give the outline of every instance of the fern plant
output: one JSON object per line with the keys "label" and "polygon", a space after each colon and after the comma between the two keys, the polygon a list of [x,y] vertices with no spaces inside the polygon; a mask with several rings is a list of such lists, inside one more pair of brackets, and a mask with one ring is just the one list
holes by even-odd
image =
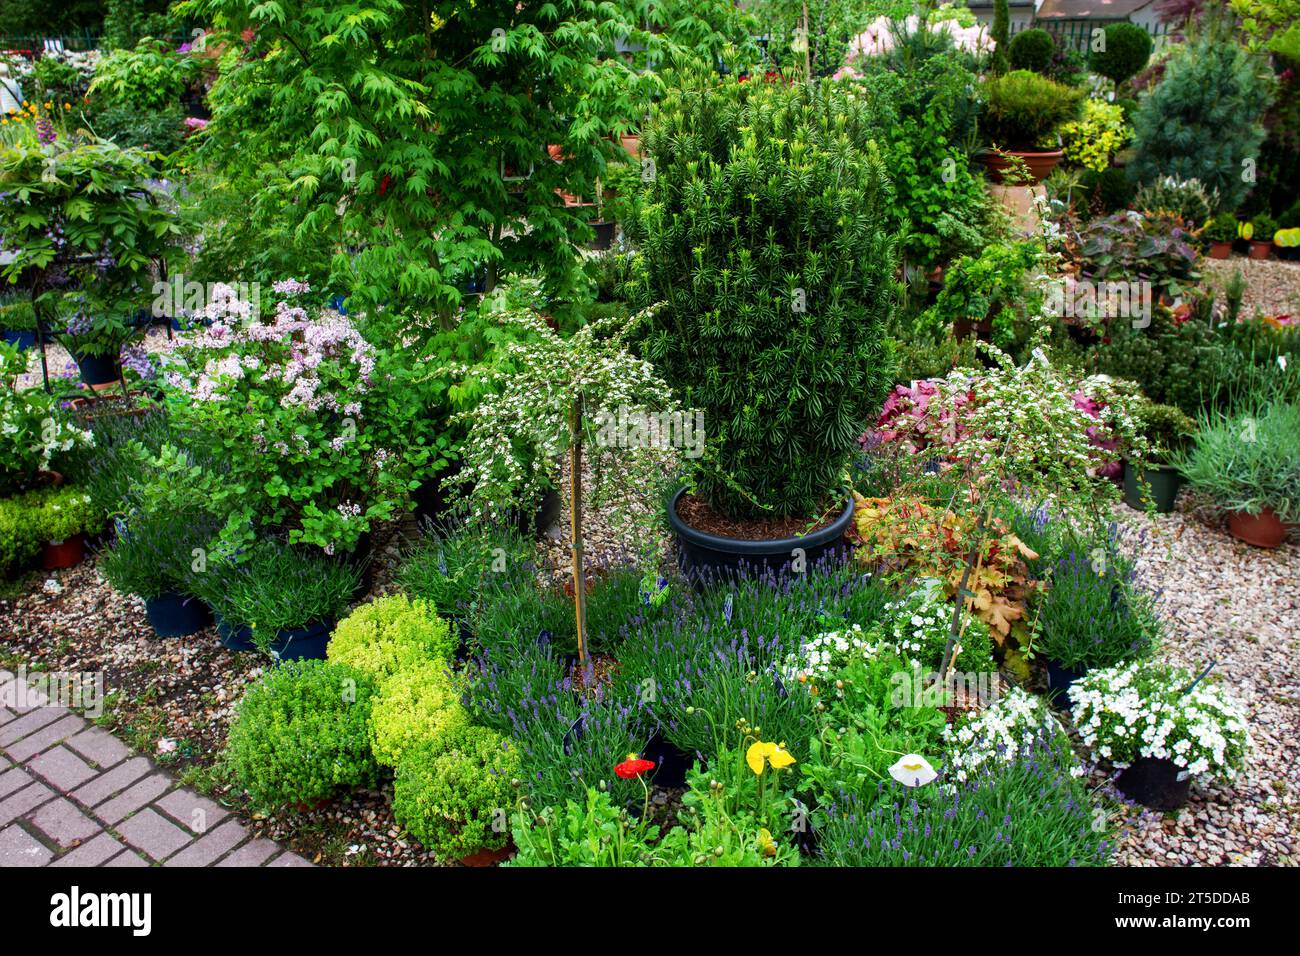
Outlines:
{"label": "fern plant", "polygon": [[691,407],[703,408],[707,447],[695,470],[695,491],[717,510],[735,517],[815,515],[834,501],[857,438],[890,381],[883,329],[891,311],[896,248],[883,227],[888,186],[863,103],[835,84],[726,83],[687,79],[661,102],[643,135],[653,172],[636,230],[642,247],[634,283],[649,301],[662,301],[642,344],[644,353]]}

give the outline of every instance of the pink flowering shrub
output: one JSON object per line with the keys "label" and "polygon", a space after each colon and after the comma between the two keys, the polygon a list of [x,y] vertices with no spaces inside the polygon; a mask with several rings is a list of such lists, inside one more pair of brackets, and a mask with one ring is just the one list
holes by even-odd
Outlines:
{"label": "pink flowering shrub", "polygon": [[885,55],[893,50],[897,44],[897,33],[909,36],[923,28],[932,33],[945,32],[950,36],[956,49],[972,55],[978,55],[992,51],[994,44],[985,27],[977,23],[970,26],[963,26],[954,20],[931,22],[922,27],[920,19],[915,14],[898,21],[882,15],[872,22],[857,36],[850,40],[844,66],[835,75],[836,79],[858,74],[854,64],[860,66],[863,59]]}
{"label": "pink flowering shrub", "polygon": [[995,349],[990,349],[999,363],[994,369],[958,370],[945,379],[932,379],[896,387],[885,402],[874,429],[862,437],[864,447],[884,445],[984,470],[994,469],[1022,485],[1050,492],[1085,491],[1092,479],[1119,474],[1121,453],[1139,459],[1145,447],[1132,411],[1137,387],[1102,376],[1078,377],[1036,358],[1021,369]]}
{"label": "pink flowering shrub", "polygon": [[215,293],[202,315],[213,324],[187,333],[167,361],[163,374],[173,421],[230,466],[225,498],[213,508],[228,517],[225,544],[234,545],[252,536],[256,528],[287,532],[291,541],[318,545],[328,553],[351,548],[375,521],[389,518],[406,497],[414,474],[430,457],[413,418],[421,411],[414,402],[404,403],[403,387],[411,371],[367,341],[348,319],[333,313],[316,314],[301,303],[309,289],[305,283],[276,283],[278,299],[271,321],[259,322],[233,297]]}

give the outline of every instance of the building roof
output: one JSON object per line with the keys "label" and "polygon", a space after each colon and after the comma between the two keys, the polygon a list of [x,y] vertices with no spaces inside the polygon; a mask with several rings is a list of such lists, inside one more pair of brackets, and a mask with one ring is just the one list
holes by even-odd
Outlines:
{"label": "building roof", "polygon": [[1037,18],[1042,19],[1102,20],[1109,19],[1126,19],[1132,14],[1152,4],[1156,0],[1044,0],[1037,12]]}

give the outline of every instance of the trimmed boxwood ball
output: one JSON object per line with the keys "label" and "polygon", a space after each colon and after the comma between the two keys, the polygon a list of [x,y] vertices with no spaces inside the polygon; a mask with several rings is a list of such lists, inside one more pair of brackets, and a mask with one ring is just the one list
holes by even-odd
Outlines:
{"label": "trimmed boxwood ball", "polygon": [[689,405],[703,410],[708,441],[694,476],[696,494],[729,516],[809,516],[843,503],[838,490],[860,433],[881,402],[889,380],[883,327],[893,308],[896,250],[884,226],[886,177],[866,105],[837,83],[722,82],[712,76],[684,79],[682,88],[666,93],[644,131],[643,142],[655,166],[633,233],[641,246],[633,286],[645,304],[664,303],[651,317],[642,352]]}
{"label": "trimmed boxwood ball", "polygon": [[261,680],[250,688],[236,710],[222,761],[235,784],[247,792],[255,809],[270,811],[298,803],[309,804],[331,797],[338,787],[364,787],[376,784],[378,769],[371,755],[368,727],[374,690],[371,681],[354,668],[318,660],[285,662],[267,672]]}
{"label": "trimmed boxwood ball", "polygon": [[430,661],[409,666],[383,681],[373,705],[371,720],[371,738],[375,759],[385,766],[396,767],[405,752],[427,743],[436,743],[447,734],[457,731],[469,721],[461,701],[461,688],[450,672],[448,662]]}
{"label": "trimmed boxwood ball", "polygon": [[353,666],[375,680],[380,681],[409,666],[432,660],[450,661],[456,651],[457,637],[453,636],[447,622],[437,616],[431,603],[421,600],[412,600],[401,594],[381,598],[357,608],[337,626],[326,651],[330,660]]}
{"label": "trimmed boxwood ball", "polygon": [[393,808],[395,818],[418,840],[441,859],[456,859],[483,849],[494,850],[504,846],[509,836],[508,817],[514,801],[512,783],[519,775],[520,759],[510,740],[487,728],[466,725],[435,743],[423,745],[408,752],[397,765],[394,787]]}
{"label": "trimmed boxwood ball", "polygon": [[1012,70],[1029,70],[1040,73],[1047,73],[1051,65],[1055,51],[1055,41],[1049,32],[1040,28],[1033,28],[1018,33],[1010,41],[1009,57]]}
{"label": "trimmed boxwood ball", "polygon": [[1152,38],[1144,28],[1133,23],[1121,22],[1108,25],[1104,31],[1104,46],[1090,51],[1089,66],[1093,72],[1108,78],[1118,85],[1133,77],[1146,66],[1153,48]]}

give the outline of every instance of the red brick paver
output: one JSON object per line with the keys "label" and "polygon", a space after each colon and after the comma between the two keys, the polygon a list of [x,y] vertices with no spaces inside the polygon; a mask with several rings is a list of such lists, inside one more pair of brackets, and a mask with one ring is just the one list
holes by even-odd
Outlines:
{"label": "red brick paver", "polygon": [[0,833],[0,866],[126,867],[162,864],[169,866],[312,866],[310,862],[263,838],[255,838],[220,805],[175,783],[145,756],[132,756],[128,746],[74,713],[32,693],[18,677],[0,669]]}

